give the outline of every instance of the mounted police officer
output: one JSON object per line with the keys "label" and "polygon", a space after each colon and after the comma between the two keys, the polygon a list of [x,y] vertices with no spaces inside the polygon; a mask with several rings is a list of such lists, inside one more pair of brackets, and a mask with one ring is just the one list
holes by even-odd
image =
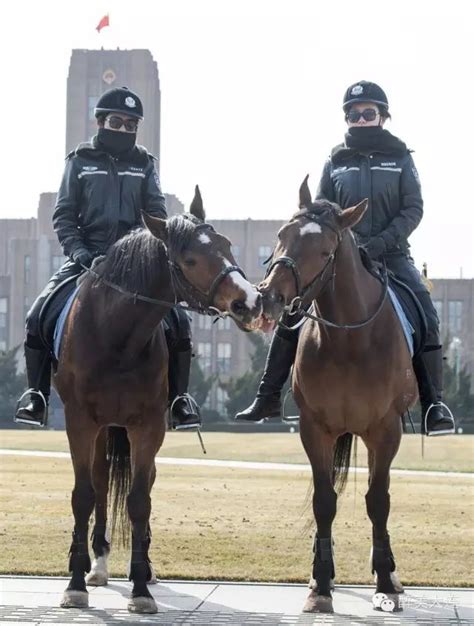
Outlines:
{"label": "mounted police officer", "polygon": [[[359,81],[348,88],[344,95],[343,108],[348,128],[344,142],[334,147],[324,167],[316,199],[326,199],[346,208],[355,205],[365,198],[369,200],[368,210],[353,230],[360,245],[364,247],[371,259],[378,261],[383,258],[395,277],[407,284],[416,295],[424,311],[427,322],[427,336],[424,350],[420,356],[414,359],[414,368],[418,382],[424,431],[430,436],[454,433],[454,420],[442,401],[442,351],[439,328],[439,321],[428,290],[409,253],[408,237],[418,225],[423,215],[423,202],[418,174],[410,151],[402,141],[382,127],[390,116],[388,100],[381,87],[369,81]],[[281,415],[280,393],[295,357],[298,334],[278,326],[271,344],[263,376],[256,399],[250,407],[237,415],[237,419],[254,421]]]}
{"label": "mounted police officer", "polygon": [[[65,169],[58,195],[53,220],[54,227],[67,260],[53,276],[28,313],[26,323],[25,357],[29,391],[23,395],[15,416],[15,421],[36,425],[45,425],[50,390],[51,354],[40,338],[39,315],[45,300],[63,282],[78,276],[90,267],[95,257],[102,255],[119,239],[133,229],[142,226],[141,210],[158,218],[167,218],[165,200],[154,165],[154,157],[143,147],[136,144],[138,126],[143,117],[143,108],[140,98],[126,87],[110,89],[100,97],[95,108],[98,130],[91,142],[81,144],[67,156]],[[165,332],[170,353],[169,374],[169,398],[171,409],[172,427],[179,429],[200,426],[199,407],[187,393],[191,359],[191,331],[188,317],[182,309],[175,307],[165,318]]]}

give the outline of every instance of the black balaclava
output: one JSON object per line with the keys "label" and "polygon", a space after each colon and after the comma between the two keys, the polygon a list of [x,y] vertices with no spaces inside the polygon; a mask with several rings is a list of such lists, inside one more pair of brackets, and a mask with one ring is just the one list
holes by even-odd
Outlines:
{"label": "black balaclava", "polygon": [[388,153],[392,152],[398,152],[405,153],[407,149],[406,145],[398,138],[393,135],[381,126],[355,126],[349,128],[345,136],[345,146],[361,152],[366,152],[379,151]]}
{"label": "black balaclava", "polygon": [[117,156],[123,153],[129,152],[135,146],[136,140],[136,133],[122,132],[100,127],[97,133],[97,141],[104,150],[114,156]]}

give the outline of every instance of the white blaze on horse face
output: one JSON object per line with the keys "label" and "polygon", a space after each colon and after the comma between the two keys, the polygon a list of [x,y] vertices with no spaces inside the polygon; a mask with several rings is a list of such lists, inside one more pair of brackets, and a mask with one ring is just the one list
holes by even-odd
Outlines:
{"label": "white blaze on horse face", "polygon": [[322,231],[320,224],[314,223],[315,222],[311,222],[306,224],[300,229],[300,235],[310,234],[317,233],[321,233]]}
{"label": "white blaze on horse face", "polygon": [[[245,303],[249,309],[253,309],[255,307],[257,299],[259,294],[255,288],[252,288],[252,285],[238,272],[231,272],[228,276],[234,283],[238,287],[245,292],[246,296]],[[226,259],[224,259],[224,265],[227,267],[233,265]]]}
{"label": "white blaze on horse face", "polygon": [[199,241],[203,244],[207,244],[206,245],[211,243],[211,239],[210,238],[207,234],[203,233],[201,233],[198,237]]}

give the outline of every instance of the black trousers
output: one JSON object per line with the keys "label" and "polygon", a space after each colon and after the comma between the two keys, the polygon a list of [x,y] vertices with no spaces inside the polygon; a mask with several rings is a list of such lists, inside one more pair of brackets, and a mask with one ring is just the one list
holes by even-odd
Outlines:
{"label": "black trousers", "polygon": [[441,345],[438,315],[431,299],[430,293],[423,281],[420,273],[416,267],[413,260],[410,256],[401,253],[399,254],[387,254],[385,257],[387,268],[392,271],[395,277],[407,284],[416,295],[424,311],[427,322],[427,326],[426,347],[432,347]]}

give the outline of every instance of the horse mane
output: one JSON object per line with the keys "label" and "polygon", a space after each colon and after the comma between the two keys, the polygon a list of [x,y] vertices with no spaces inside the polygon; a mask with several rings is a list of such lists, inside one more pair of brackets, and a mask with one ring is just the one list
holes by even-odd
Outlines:
{"label": "horse mane", "polygon": [[292,217],[295,218],[304,213],[310,213],[316,217],[320,217],[324,218],[329,217],[335,217],[342,214],[342,210],[337,204],[332,202],[325,199],[315,200],[309,207],[304,206],[300,207],[299,211]]}
{"label": "horse mane", "polygon": [[99,275],[127,290],[135,293],[148,294],[156,283],[157,271],[164,270],[165,250],[163,242],[152,235],[147,228],[139,228],[132,231],[113,244],[98,267],[94,267]]}
{"label": "horse mane", "polygon": [[[103,259],[94,268],[101,276],[127,290],[145,295],[151,291],[156,283],[157,272],[164,270],[166,249],[164,243],[145,228],[137,228],[129,233],[113,244]],[[185,250],[191,240],[196,226],[203,222],[189,214],[184,215],[173,216],[167,220],[168,236],[168,257],[174,258]]]}

